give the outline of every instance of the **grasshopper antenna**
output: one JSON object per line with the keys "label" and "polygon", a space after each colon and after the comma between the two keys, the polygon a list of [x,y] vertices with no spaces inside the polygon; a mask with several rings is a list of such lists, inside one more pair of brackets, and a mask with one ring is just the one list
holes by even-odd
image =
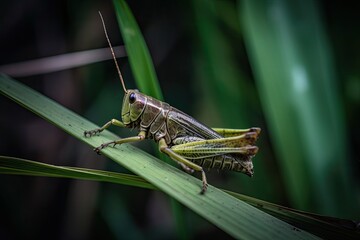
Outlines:
{"label": "grasshopper antenna", "polygon": [[118,74],[120,78],[124,92],[127,93],[127,89],[126,89],[122,75],[116,59],[114,51],[112,45],[108,36],[104,20],[102,15],[100,11],[97,13],[99,13],[102,23],[105,35],[109,46],[112,54],[112,56],[116,66]]}

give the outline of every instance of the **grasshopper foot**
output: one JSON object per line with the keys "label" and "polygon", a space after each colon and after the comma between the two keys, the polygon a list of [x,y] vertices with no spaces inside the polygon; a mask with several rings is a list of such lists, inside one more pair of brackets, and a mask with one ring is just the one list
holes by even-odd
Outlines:
{"label": "grasshopper foot", "polygon": [[208,183],[204,182],[203,183],[202,189],[200,193],[202,195],[206,192],[208,185]]}
{"label": "grasshopper foot", "polygon": [[101,155],[101,151],[104,147],[102,145],[93,149],[98,155]]}
{"label": "grasshopper foot", "polygon": [[100,128],[96,129],[87,131],[84,131],[84,136],[87,137],[91,137],[101,132],[102,130]]}
{"label": "grasshopper foot", "polygon": [[114,144],[113,147],[117,144],[114,142],[107,142],[109,143],[102,144],[98,147],[94,148],[94,150],[97,154],[101,155],[101,150],[107,147],[112,144]]}

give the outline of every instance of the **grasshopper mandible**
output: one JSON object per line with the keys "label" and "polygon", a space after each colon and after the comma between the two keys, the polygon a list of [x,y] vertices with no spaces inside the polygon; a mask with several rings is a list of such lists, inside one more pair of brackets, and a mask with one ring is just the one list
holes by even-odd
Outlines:
{"label": "grasshopper mandible", "polygon": [[251,159],[258,152],[258,147],[254,145],[261,130],[260,128],[238,129],[230,129],[210,128],[199,122],[190,116],[164,102],[158,100],[142,93],[137,90],[126,89],[112,46],[109,39],[101,13],[99,13],[101,18],[105,33],[122,85],[125,95],[124,95],[121,115],[122,121],[116,119],[112,119],[100,128],[84,132],[85,137],[90,137],[97,134],[112,125],[121,127],[134,128],[140,130],[137,136],[120,139],[105,143],[93,150],[99,154],[101,150],[111,145],[116,145],[125,143],[141,141],[145,139],[152,139],[158,143],[159,150],[181,165],[186,172],[191,173],[198,170],[202,175],[202,183],[201,194],[205,193],[208,185],[204,169],[208,169],[213,168],[223,170],[230,170],[244,173],[249,176],[253,176],[253,164]]}

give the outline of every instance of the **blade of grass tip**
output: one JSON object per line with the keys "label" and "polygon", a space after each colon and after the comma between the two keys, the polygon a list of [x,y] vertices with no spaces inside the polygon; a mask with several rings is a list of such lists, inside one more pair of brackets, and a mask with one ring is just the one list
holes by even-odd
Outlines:
{"label": "blade of grass tip", "polygon": [[[270,238],[283,239],[318,239],[314,235],[294,227],[239,200],[210,185],[205,195],[199,195],[201,181],[159,160],[128,144],[124,144],[113,148],[107,148],[103,150],[103,154],[129,170],[140,176],[168,195],[174,198],[182,204],[192,210],[235,238],[258,239]],[[22,84],[11,79],[4,75],[0,75],[0,93],[8,97],[71,135],[88,144],[94,147],[98,146],[103,143],[119,137],[105,130],[100,136],[89,138],[85,138],[83,134],[85,130],[93,129],[99,127],[37,92]]]}

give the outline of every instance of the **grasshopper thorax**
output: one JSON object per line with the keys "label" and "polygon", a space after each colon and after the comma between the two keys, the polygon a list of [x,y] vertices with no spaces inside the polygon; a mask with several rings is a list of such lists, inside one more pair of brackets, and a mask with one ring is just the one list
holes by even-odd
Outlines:
{"label": "grasshopper thorax", "polygon": [[137,90],[133,90],[129,89],[130,90],[127,90],[124,96],[121,116],[122,114],[122,120],[125,125],[128,125],[138,120],[145,108],[147,101],[147,96],[141,93]]}

